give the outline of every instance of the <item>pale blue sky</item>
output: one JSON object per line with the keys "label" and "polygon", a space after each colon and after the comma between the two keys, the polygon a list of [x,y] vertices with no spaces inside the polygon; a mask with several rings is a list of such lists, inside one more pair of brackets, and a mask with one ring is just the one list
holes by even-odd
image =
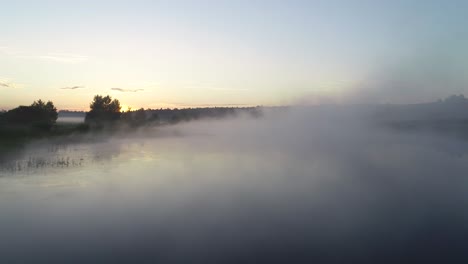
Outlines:
{"label": "pale blue sky", "polygon": [[52,100],[59,108],[86,109],[94,94],[109,94],[118,98],[126,105],[134,107],[151,107],[243,104],[254,105],[260,104],[271,105],[305,101],[313,103],[330,102],[408,102],[432,100],[454,93],[465,93],[468,89],[468,80],[465,76],[468,68],[468,1],[462,1],[233,1],[15,1],[1,2],[0,35],[0,108],[9,108],[38,99]]}

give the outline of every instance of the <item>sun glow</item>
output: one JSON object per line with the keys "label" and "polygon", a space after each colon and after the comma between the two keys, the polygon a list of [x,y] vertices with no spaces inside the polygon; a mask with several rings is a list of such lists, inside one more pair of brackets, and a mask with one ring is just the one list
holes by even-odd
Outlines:
{"label": "sun glow", "polygon": [[123,104],[121,104],[121,112],[126,112],[132,109],[130,106]]}

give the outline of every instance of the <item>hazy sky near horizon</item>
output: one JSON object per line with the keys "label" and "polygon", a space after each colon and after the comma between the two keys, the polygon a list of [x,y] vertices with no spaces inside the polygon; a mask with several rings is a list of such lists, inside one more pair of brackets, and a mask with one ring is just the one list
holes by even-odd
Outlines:
{"label": "hazy sky near horizon", "polygon": [[428,101],[453,94],[468,93],[468,28],[468,1],[404,1],[338,0],[316,1],[245,1],[194,1],[87,1],[18,1],[2,1],[0,22],[0,109],[7,109],[39,99],[52,100],[59,109],[86,109],[95,94],[108,94],[119,99],[124,106],[152,108],[215,105],[274,105],[298,102],[315,103],[344,102],[391,102],[396,103]]}

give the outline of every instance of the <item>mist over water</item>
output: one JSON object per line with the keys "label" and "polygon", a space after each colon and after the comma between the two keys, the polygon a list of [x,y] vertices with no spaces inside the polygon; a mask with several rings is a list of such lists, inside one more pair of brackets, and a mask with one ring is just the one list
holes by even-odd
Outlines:
{"label": "mist over water", "polygon": [[468,233],[468,182],[466,175],[468,168],[468,141],[448,135],[422,132],[403,133],[380,126],[372,121],[369,109],[339,109],[328,107],[313,109],[296,107],[285,113],[267,113],[260,119],[242,118],[191,122],[173,126],[146,128],[129,135],[101,136],[86,136],[76,142],[66,138],[40,141],[2,155],[0,161],[0,262],[9,263],[36,262],[77,263],[127,262],[192,263],[417,263],[425,261],[447,262],[468,258],[464,250]]}

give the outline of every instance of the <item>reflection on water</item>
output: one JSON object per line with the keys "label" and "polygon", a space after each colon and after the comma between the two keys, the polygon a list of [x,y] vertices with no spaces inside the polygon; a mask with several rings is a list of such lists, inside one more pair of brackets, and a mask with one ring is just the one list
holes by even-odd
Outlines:
{"label": "reflection on water", "polygon": [[294,130],[276,124],[254,127],[247,120],[246,126],[221,123],[202,127],[181,127],[181,131],[192,131],[178,137],[138,136],[119,137],[102,140],[65,143],[58,141],[37,142],[2,156],[0,163],[0,263],[44,262],[67,263],[141,263],[349,263],[403,263],[419,263],[425,260],[451,262],[468,257],[464,250],[468,233],[468,181],[465,176],[468,169],[467,142],[439,136],[391,134],[363,129],[332,130],[325,123],[319,128],[300,127]]}

